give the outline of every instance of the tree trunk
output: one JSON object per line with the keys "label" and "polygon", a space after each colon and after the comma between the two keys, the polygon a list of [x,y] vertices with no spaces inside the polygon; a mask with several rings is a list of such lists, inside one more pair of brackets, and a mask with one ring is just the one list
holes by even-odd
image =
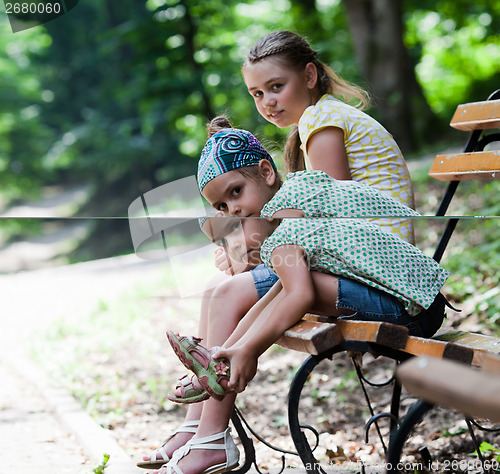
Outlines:
{"label": "tree trunk", "polygon": [[[417,146],[417,123],[426,123],[426,118],[432,121],[434,116],[424,97],[415,75],[414,68],[403,41],[403,26],[400,0],[343,0],[346,11],[357,60],[362,74],[369,84],[370,91],[381,114],[381,121],[397,140],[402,150],[406,152],[415,150]],[[418,111],[419,116],[415,117]]]}
{"label": "tree trunk", "polygon": [[189,2],[182,1],[179,3],[185,6],[185,18],[187,26],[187,30],[184,35],[187,52],[187,58],[192,67],[194,75],[199,86],[199,91],[201,95],[202,99],[203,110],[208,121],[214,117],[214,113],[211,104],[210,98],[203,83],[202,76],[203,70],[199,63],[195,59],[196,48],[195,47],[195,37],[197,32],[195,23],[191,14]]}

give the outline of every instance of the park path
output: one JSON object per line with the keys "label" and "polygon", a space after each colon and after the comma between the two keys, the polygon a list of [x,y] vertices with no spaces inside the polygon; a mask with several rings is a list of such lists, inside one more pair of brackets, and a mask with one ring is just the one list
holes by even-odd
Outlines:
{"label": "park path", "polygon": [[21,474],[35,472],[39,474],[89,473],[102,461],[104,453],[111,453],[111,460],[105,474],[130,474],[144,471],[138,470],[131,459],[118,445],[108,432],[96,424],[71,397],[43,372],[29,355],[30,343],[38,332],[43,332],[53,319],[61,317],[78,318],[101,296],[119,293],[138,282],[157,277],[159,266],[142,261],[133,255],[79,264],[0,275],[0,313],[2,317],[2,330],[0,334],[0,434],[0,474]]}
{"label": "park path", "polygon": [[[101,296],[120,292],[139,281],[155,277],[159,267],[138,259],[135,255],[62,266],[51,260],[68,242],[82,231],[82,224],[69,222],[66,226],[45,233],[38,237],[23,239],[0,249],[0,311],[2,326],[0,333],[0,474],[22,474],[35,472],[39,474],[90,473],[102,462],[104,452],[112,455],[105,474],[129,474],[141,472],[106,430],[100,427],[59,384],[42,371],[30,353],[30,341],[57,317],[78,318]],[[82,200],[84,189],[76,188],[57,192],[51,192],[40,202],[18,206],[0,213],[0,226],[5,222],[1,218],[52,217],[64,217],[69,207]]]}
{"label": "park path", "polygon": [[49,473],[91,473],[90,462],[72,433],[65,429],[53,414],[52,410],[48,402],[39,392],[37,387],[20,374],[7,362],[2,358],[0,362],[0,378],[2,382],[0,386],[0,473],[4,474],[11,473],[23,474],[28,472]]}

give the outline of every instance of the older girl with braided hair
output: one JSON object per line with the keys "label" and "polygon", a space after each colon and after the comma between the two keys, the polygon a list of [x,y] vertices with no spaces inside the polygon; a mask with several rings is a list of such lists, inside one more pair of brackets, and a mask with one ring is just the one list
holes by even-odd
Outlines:
{"label": "older girl with braided hair", "polygon": [[[362,89],[345,81],[320,60],[305,38],[290,31],[278,31],[270,33],[257,41],[245,59],[242,70],[245,82],[260,114],[267,120],[280,128],[293,126],[285,150],[285,164],[287,171],[293,172],[306,169],[323,171],[335,179],[346,180],[350,179],[366,184],[408,206],[414,208],[413,188],[407,167],[397,143],[385,128],[374,119],[362,111],[368,103],[368,94]],[[376,223],[407,241],[414,244],[414,235],[411,219],[383,219]]]}

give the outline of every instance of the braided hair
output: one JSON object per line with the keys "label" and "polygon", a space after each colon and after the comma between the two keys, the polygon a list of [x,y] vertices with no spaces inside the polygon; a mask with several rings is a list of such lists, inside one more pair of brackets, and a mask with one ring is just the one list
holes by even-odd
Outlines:
{"label": "braided hair", "polygon": [[[243,67],[252,65],[266,58],[272,57],[282,62],[285,66],[302,72],[308,63],[314,64],[318,73],[317,88],[318,96],[329,94],[340,98],[347,102],[358,101],[353,105],[362,110],[366,107],[369,101],[368,93],[361,88],[342,79],[333,70],[318,59],[317,53],[309,44],[305,38],[287,30],[272,32],[258,40],[251,49],[243,63]],[[288,172],[300,171],[305,169],[304,159],[297,127],[295,126],[288,137],[284,153],[285,167]]]}

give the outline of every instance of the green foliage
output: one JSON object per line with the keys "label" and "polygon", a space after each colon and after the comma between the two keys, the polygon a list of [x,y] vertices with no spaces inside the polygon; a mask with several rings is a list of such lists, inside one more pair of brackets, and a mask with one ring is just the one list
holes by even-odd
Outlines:
{"label": "green foliage", "polygon": [[439,2],[420,2],[406,12],[406,23],[407,31],[405,40],[408,47],[418,55],[416,71],[429,103],[435,112],[446,118],[450,117],[458,103],[486,99],[488,94],[499,87],[497,79],[500,61],[500,26],[499,22],[500,2],[469,2],[459,1],[455,2],[441,1]]}
{"label": "green foliage", "polygon": [[459,436],[463,434],[468,432],[468,428],[464,426],[459,426],[461,427],[455,427],[451,429],[446,429],[441,432],[442,437],[452,437]]}
{"label": "green foliage", "polygon": [[[480,444],[479,448],[482,454],[487,456],[490,459],[494,458],[498,464],[499,462],[500,464],[500,449],[496,447],[485,441],[484,441]],[[477,456],[478,454],[476,450],[473,454],[473,455]]]}
{"label": "green foliage", "polygon": [[52,131],[43,121],[41,116],[43,108],[52,97],[48,91],[44,90],[43,85],[32,69],[32,58],[41,55],[51,40],[49,36],[40,31],[30,30],[22,37],[12,35],[6,15],[1,15],[0,20],[0,68],[1,72],[0,81],[0,179],[2,183],[0,203],[28,197],[36,197],[40,184],[52,177],[51,172],[43,166],[42,158],[53,137]]}
{"label": "green foliage", "polygon": [[92,472],[93,472],[96,474],[103,474],[107,466],[110,456],[109,454],[104,454],[103,456],[103,460],[101,464],[95,468],[94,468]]}
{"label": "green foliage", "polygon": [[[490,330],[498,333],[498,320],[500,312],[500,275],[498,271],[500,267],[500,243],[498,239],[500,232],[500,219],[495,217],[479,218],[473,217],[461,220],[457,228],[458,236],[454,238],[446,259],[446,268],[450,271],[451,275],[448,283],[453,291],[453,295],[461,302],[470,301],[474,302],[473,312],[481,317],[485,322]],[[497,198],[500,188],[500,182],[494,181],[485,183],[462,183],[464,189],[458,192],[466,191],[466,195],[463,204],[457,213],[473,216],[475,215],[500,216],[500,204]]]}
{"label": "green foliage", "polygon": [[357,374],[355,370],[350,370],[343,375],[341,380],[337,388],[339,390],[346,390],[350,391],[354,390],[357,386],[358,381]]}
{"label": "green foliage", "polygon": [[[451,274],[445,286],[446,292],[460,308],[465,308],[464,318],[468,317],[471,313],[477,315],[479,322],[485,326],[485,330],[498,334],[500,307],[500,272],[500,243],[498,239],[500,232],[500,203],[497,198],[500,188],[500,181],[461,182],[447,214],[461,217],[441,262]],[[428,239],[432,235],[432,241],[427,243],[419,241],[419,247],[423,248],[428,246],[427,252],[431,255],[443,230],[447,219],[433,217],[416,222],[417,234],[422,234],[422,240]],[[424,171],[412,174],[416,197],[435,198],[435,192],[428,192],[437,184]],[[417,206],[420,212],[432,216],[437,208],[438,202],[427,203],[422,201]],[[438,196],[442,196],[445,188],[436,191]]]}
{"label": "green foliage", "polygon": [[40,233],[41,223],[39,219],[3,219],[1,223],[0,232],[0,244],[12,239],[12,236],[17,236],[22,235],[26,237],[38,235]]}
{"label": "green foliage", "polygon": [[158,406],[163,407],[166,405],[168,399],[166,395],[170,386],[171,380],[165,376],[162,380],[155,379],[151,379],[147,380],[145,385],[154,396],[157,402]]}

